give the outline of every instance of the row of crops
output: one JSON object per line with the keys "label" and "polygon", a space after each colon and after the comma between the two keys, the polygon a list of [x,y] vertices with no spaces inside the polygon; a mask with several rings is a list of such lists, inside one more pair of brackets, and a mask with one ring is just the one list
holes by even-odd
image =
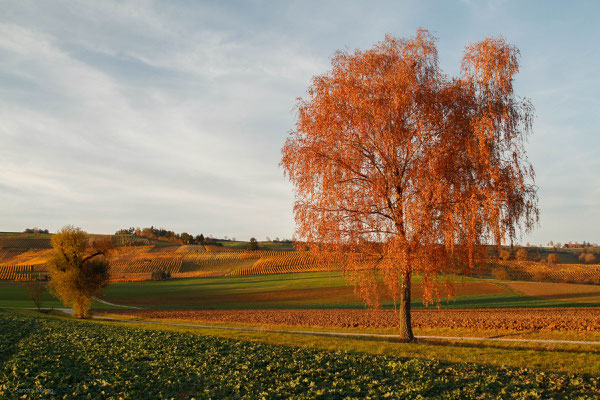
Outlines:
{"label": "row of crops", "polygon": [[542,262],[520,261],[506,261],[498,260],[484,265],[479,272],[481,275],[491,276],[502,279],[555,282],[572,283],[600,284],[600,265],[566,264],[550,264]]}
{"label": "row of crops", "polygon": [[47,272],[39,270],[39,266],[29,265],[0,265],[0,280],[26,281],[30,281],[34,280],[43,279],[47,276]]}
{"label": "row of crops", "polygon": [[237,268],[228,275],[235,276],[259,275],[270,274],[305,272],[326,271],[331,270],[329,266],[321,264],[311,256],[305,253],[291,252],[285,252],[277,254],[271,255],[261,257],[249,267],[243,268]]}
{"label": "row of crops", "polygon": [[259,399],[367,398],[420,399],[426,398],[463,399],[510,398],[515,399],[596,399],[600,397],[600,379],[586,375],[546,372],[533,369],[465,363],[454,363],[428,359],[408,359],[391,356],[275,345],[191,334],[31,316],[0,312],[0,398],[82,398],[139,399],[238,398]]}
{"label": "row of crops", "polygon": [[[171,246],[163,249],[150,246],[129,246],[119,247],[109,256],[110,271],[112,279],[126,279],[130,276],[140,281],[145,275],[149,279],[151,273],[158,270],[169,271],[173,277],[240,276],[325,271],[341,268],[341,262],[335,267],[323,264],[309,254],[302,252],[268,251],[208,251],[202,246],[195,245],[185,246]],[[566,264],[550,264],[537,262],[509,261],[497,260],[482,266],[476,273],[481,276],[501,279],[577,283],[600,284],[600,265]],[[44,262],[50,250],[35,249],[27,250],[4,249],[0,251],[0,280],[31,279],[45,274]],[[36,274],[16,273],[14,266],[23,267],[36,265]]]}
{"label": "row of crops", "polygon": [[0,249],[0,264],[8,263],[12,263],[13,259],[19,255],[20,254],[26,251],[25,249]]}
{"label": "row of crops", "polygon": [[113,262],[109,264],[111,274],[131,274],[150,273],[157,270],[167,271],[171,273],[175,273],[180,272],[182,264],[182,260],[173,258],[160,258],[156,259],[139,260],[128,262]]}
{"label": "row of crops", "polygon": [[150,241],[148,238],[131,235],[113,235],[112,240],[113,244],[117,246],[134,246],[149,245]]}
{"label": "row of crops", "polygon": [[175,251],[169,254],[157,253],[156,257],[150,258],[152,253],[144,252],[122,255],[116,260],[110,262],[112,279],[126,279],[126,275],[141,274],[149,274],[154,271],[161,270],[170,272],[172,276],[177,278],[227,276],[238,276],[301,272],[323,271],[329,269],[319,263],[313,258],[303,253],[291,252],[263,251],[203,252],[188,251],[182,252]]}
{"label": "row of crops", "polygon": [[184,258],[184,267],[181,272],[208,271],[221,272],[222,276],[237,268],[248,265],[252,265],[260,256],[239,252],[233,252],[229,253],[223,252],[218,253],[208,253],[192,255],[189,255]]}
{"label": "row of crops", "polygon": [[26,249],[50,249],[51,247],[50,238],[31,238],[19,236],[4,236],[0,238],[0,248],[5,249],[13,248]]}

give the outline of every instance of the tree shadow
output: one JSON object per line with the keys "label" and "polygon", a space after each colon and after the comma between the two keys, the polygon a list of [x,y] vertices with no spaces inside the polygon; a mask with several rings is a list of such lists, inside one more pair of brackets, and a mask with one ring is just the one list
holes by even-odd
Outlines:
{"label": "tree shadow", "polygon": [[470,341],[458,341],[431,339],[419,339],[415,342],[442,347],[455,347],[481,349],[491,349],[525,351],[540,351],[556,353],[600,354],[600,347],[596,348],[580,349],[574,349],[554,348],[550,349],[546,346],[553,346],[552,342],[541,346],[539,343],[529,342],[532,345],[514,345],[515,342],[510,342],[509,346],[476,340]]}

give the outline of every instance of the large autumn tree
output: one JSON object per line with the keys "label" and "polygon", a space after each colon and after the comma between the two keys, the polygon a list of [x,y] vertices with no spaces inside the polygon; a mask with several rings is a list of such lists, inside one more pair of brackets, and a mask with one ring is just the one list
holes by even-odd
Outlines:
{"label": "large autumn tree", "polygon": [[427,31],[419,28],[414,38],[402,39],[389,36],[368,51],[338,52],[333,56],[331,71],[313,78],[307,99],[298,99],[296,127],[285,143],[281,165],[295,188],[296,199],[294,209],[298,236],[303,245],[319,256],[344,263],[359,292],[369,304],[377,305],[383,295],[391,297],[398,306],[401,334],[408,340],[413,339],[410,316],[411,280],[415,273],[421,275],[425,304],[439,299],[439,274],[461,270],[467,274],[482,255],[480,244],[511,240],[522,230],[531,229],[538,220],[537,197],[533,170],[526,158],[524,142],[531,129],[533,108],[528,100],[515,97],[512,80],[518,69],[518,50],[500,38],[489,38],[466,47],[460,77],[452,78],[440,71],[435,38]]}
{"label": "large autumn tree", "polygon": [[109,274],[109,267],[106,256],[112,245],[110,238],[105,239],[91,238],[79,228],[67,225],[51,237],[53,251],[49,257],[48,262],[50,277],[50,289],[63,303],[73,308],[76,318],[88,318],[93,297],[99,295],[108,284]]}

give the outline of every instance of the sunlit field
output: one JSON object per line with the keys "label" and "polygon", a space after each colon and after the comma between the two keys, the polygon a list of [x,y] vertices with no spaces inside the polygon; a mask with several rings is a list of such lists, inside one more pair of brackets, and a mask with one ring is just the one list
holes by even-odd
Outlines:
{"label": "sunlit field", "polygon": [[598,76],[600,2],[438,1],[433,6],[412,1],[222,2],[149,1],[47,2],[3,2],[0,29],[0,399],[194,400],[199,399],[439,399],[600,400],[600,208]]}

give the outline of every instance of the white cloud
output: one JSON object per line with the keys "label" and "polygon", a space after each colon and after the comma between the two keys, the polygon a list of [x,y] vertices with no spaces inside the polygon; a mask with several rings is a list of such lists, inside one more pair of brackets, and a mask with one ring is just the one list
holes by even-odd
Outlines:
{"label": "white cloud", "polygon": [[[545,18],[553,15],[552,24],[530,13],[532,6],[508,2],[466,4],[442,2],[433,6],[411,1],[367,4],[303,3],[192,3],[136,1],[55,1],[41,2],[4,2],[0,23],[0,216],[2,230],[46,225],[53,229],[72,222],[92,231],[109,232],[128,225],[161,225],[172,229],[241,237],[293,236],[292,191],[278,167],[281,146],[293,124],[295,97],[303,96],[312,76],[329,69],[328,57],[337,49],[371,46],[388,32],[398,36],[412,35],[417,26],[429,27],[438,36],[442,65],[458,62],[465,42],[498,33],[516,41],[523,53],[521,74],[517,77],[518,93],[533,98],[538,117],[528,149],[541,187],[542,228],[532,235],[537,240],[599,240],[588,216],[597,216],[600,187],[596,110],[599,82],[593,66],[599,61],[591,49],[599,37],[597,28],[581,36],[549,8],[538,11]],[[594,13],[565,8],[563,13],[577,16],[578,23]],[[458,64],[445,68],[455,72]]]}
{"label": "white cloud", "polygon": [[[0,129],[4,146],[0,151],[6,167],[0,177],[0,182],[12,189],[27,188],[21,193],[38,193],[60,204],[57,209],[66,220],[76,205],[93,220],[94,210],[114,204],[113,212],[120,215],[119,204],[128,210],[142,202],[173,210],[172,221],[163,221],[166,226],[203,230],[208,224],[213,233],[236,231],[234,226],[219,226],[224,219],[238,220],[250,214],[267,216],[268,212],[279,208],[269,200],[275,195],[279,203],[289,207],[290,192],[277,167],[278,153],[268,155],[272,165],[265,165],[260,148],[264,132],[257,131],[266,113],[279,108],[283,98],[277,80],[293,79],[294,75],[282,65],[274,65],[273,60],[282,63],[290,61],[275,54],[264,54],[266,63],[276,69],[268,75],[256,58],[237,65],[232,59],[241,49],[241,44],[219,42],[218,34],[211,40],[190,47],[174,46],[158,57],[146,59],[133,51],[126,56],[136,57],[148,65],[176,74],[177,78],[167,87],[132,84],[80,59],[76,48],[67,51],[59,38],[31,27],[1,24],[0,48],[12,62],[0,65],[0,71],[14,76],[14,64],[20,65],[19,76],[38,92],[47,93],[47,98],[35,99],[36,93],[18,88],[9,91],[12,97],[0,101]],[[187,209],[219,210],[217,215],[204,215],[205,221],[186,222]],[[288,121],[286,117],[274,118],[280,122],[282,143]],[[19,169],[18,164],[27,153],[32,166]],[[208,86],[209,93],[194,93],[189,86]],[[290,219],[278,233],[292,236]],[[295,60],[301,65],[315,66],[298,55]],[[96,221],[91,229],[108,229]],[[274,234],[268,227],[252,229],[265,229],[264,234]],[[237,232],[240,237],[250,232]]]}

